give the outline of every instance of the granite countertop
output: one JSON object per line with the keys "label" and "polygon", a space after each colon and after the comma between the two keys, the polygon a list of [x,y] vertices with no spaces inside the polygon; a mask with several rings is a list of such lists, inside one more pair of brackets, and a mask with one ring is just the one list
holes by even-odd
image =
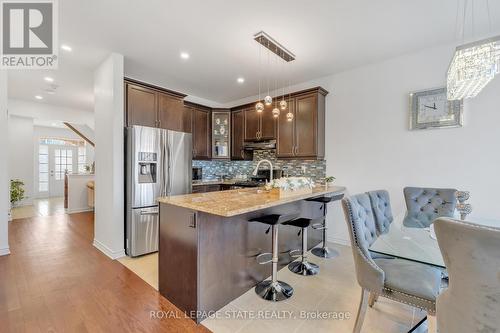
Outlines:
{"label": "granite countertop", "polygon": [[160,203],[168,204],[225,217],[229,217],[276,206],[317,196],[334,193],[341,193],[345,191],[345,187],[335,186],[331,186],[327,188],[323,186],[318,186],[313,189],[312,193],[301,194],[280,198],[279,193],[272,191],[266,191],[262,189],[253,188],[232,190],[215,192],[190,194],[159,198]]}
{"label": "granite countertop", "polygon": [[237,180],[232,179],[234,180],[208,180],[194,181],[192,182],[192,186],[212,185],[234,185]]}

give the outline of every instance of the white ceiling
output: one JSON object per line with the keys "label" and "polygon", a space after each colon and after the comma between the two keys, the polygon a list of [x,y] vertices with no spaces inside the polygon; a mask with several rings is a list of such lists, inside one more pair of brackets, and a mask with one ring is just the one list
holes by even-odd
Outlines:
{"label": "white ceiling", "polygon": [[[207,0],[148,1],[126,0],[60,0],[60,42],[73,46],[73,52],[60,54],[60,69],[50,73],[60,86],[55,95],[48,95],[43,92],[47,84],[43,80],[46,71],[9,71],[9,94],[13,97],[32,100],[35,94],[45,94],[42,102],[89,110],[93,109],[92,89],[93,69],[112,51],[125,55],[125,71],[127,76],[139,79],[222,104],[257,94],[259,75],[258,45],[251,36],[263,29],[295,54],[298,59],[290,64],[291,84],[298,83],[392,57],[439,45],[462,41],[457,36],[457,3],[465,0],[426,0],[412,1],[390,0],[326,0],[306,1],[264,0],[242,1]],[[476,38],[500,32],[500,1],[489,0],[492,26],[491,33],[488,28],[486,0],[474,0],[474,35],[471,28],[471,16],[468,20],[466,39]],[[191,55],[189,60],[181,60],[179,54],[183,50]],[[235,83],[238,76],[242,76],[247,80],[242,85]],[[263,63],[268,63],[264,52]],[[271,75],[273,79],[284,75]]]}

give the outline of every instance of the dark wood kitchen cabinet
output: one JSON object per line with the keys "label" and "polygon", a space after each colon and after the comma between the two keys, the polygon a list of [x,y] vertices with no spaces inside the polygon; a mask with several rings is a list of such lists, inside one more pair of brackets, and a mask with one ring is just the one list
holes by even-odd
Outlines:
{"label": "dark wood kitchen cabinet", "polygon": [[250,141],[271,140],[276,138],[276,119],[272,115],[272,107],[266,107],[264,111],[260,113],[256,111],[254,106],[244,108],[245,135],[245,141]]}
{"label": "dark wood kitchen cabinet", "polygon": [[160,92],[158,94],[158,127],[181,132],[191,132],[191,126],[186,126],[188,124],[185,118],[189,118],[189,111],[184,107],[184,103],[183,99],[176,96]]}
{"label": "dark wood kitchen cabinet", "polygon": [[260,115],[260,140],[271,140],[276,139],[276,130],[277,118],[274,118],[272,114],[272,109],[275,107],[273,106],[266,107],[264,111]]}
{"label": "dark wood kitchen cabinet", "polygon": [[294,94],[288,102],[289,109],[294,115],[293,121],[289,122],[286,118],[286,113],[279,117],[277,129],[277,146],[276,153],[278,158],[320,159],[324,158],[325,144],[325,99],[327,91],[319,87],[317,88]]}
{"label": "dark wood kitchen cabinet", "polygon": [[232,112],[232,131],[231,135],[232,139],[231,150],[231,160],[252,160],[252,154],[244,150],[245,136],[245,118],[243,110],[237,110]]}
{"label": "dark wood kitchen cabinet", "polygon": [[212,148],[211,141],[211,110],[205,107],[193,104],[189,104],[185,107],[190,109],[191,113],[192,122],[191,123],[192,130],[193,152],[193,160],[206,160],[211,159],[211,152]]}
{"label": "dark wood kitchen cabinet", "polygon": [[127,126],[137,125],[142,126],[157,127],[158,124],[157,119],[157,91],[144,87],[133,84],[126,84],[126,120]]}
{"label": "dark wood kitchen cabinet", "polygon": [[277,157],[284,158],[290,158],[294,157],[295,149],[294,139],[295,133],[295,125],[294,121],[288,121],[286,117],[286,113],[291,112],[295,116],[295,98],[291,98],[286,100],[288,109],[284,111],[284,115],[280,114],[280,116],[277,122],[277,136],[276,153]]}
{"label": "dark wood kitchen cabinet", "polygon": [[186,95],[178,93],[130,79],[125,79],[125,112],[126,126],[130,126],[135,125],[161,128],[184,132],[190,132],[190,114],[185,110],[183,100]]}

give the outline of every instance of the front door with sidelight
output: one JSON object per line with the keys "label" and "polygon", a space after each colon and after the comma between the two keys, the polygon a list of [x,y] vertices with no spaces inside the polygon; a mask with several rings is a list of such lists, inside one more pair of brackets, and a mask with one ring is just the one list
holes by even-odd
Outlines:
{"label": "front door with sidelight", "polygon": [[52,197],[63,196],[64,192],[64,180],[66,172],[70,173],[77,171],[78,153],[78,147],[67,146],[51,145],[49,147],[49,195]]}

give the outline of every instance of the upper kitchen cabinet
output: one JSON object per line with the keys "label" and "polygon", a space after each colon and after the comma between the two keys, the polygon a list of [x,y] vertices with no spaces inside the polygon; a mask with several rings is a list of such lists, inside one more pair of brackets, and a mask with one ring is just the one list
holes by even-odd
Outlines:
{"label": "upper kitchen cabinet", "polygon": [[191,124],[192,129],[193,151],[193,160],[206,160],[211,159],[212,144],[211,137],[211,109],[203,106],[191,103],[186,103],[186,108],[190,109],[192,121]]}
{"label": "upper kitchen cabinet", "polygon": [[260,115],[260,140],[269,140],[276,139],[276,129],[277,119],[273,117],[272,110],[275,107],[272,105],[270,106],[265,108],[265,109]]}
{"label": "upper kitchen cabinet", "polygon": [[226,109],[213,109],[212,112],[211,136],[212,138],[212,159],[230,159],[231,149],[230,151],[231,141],[231,114],[230,110]]}
{"label": "upper kitchen cabinet", "polygon": [[189,110],[184,107],[183,99],[178,96],[160,92],[158,95],[158,127],[175,131],[184,132],[191,132],[191,127],[186,118],[190,118]]}
{"label": "upper kitchen cabinet", "polygon": [[262,113],[258,113],[253,106],[244,109],[245,137],[245,141],[250,141],[271,140],[276,138],[276,119],[272,115],[272,108],[267,107]]}
{"label": "upper kitchen cabinet", "polygon": [[126,83],[126,120],[127,126],[137,125],[142,126],[157,127],[158,123],[157,114],[157,103],[158,95],[157,91],[146,88],[138,85]]}
{"label": "upper kitchen cabinet", "polygon": [[240,109],[232,112],[231,131],[231,160],[252,160],[252,154],[244,150],[245,136],[245,121],[244,110]]}
{"label": "upper kitchen cabinet", "polygon": [[280,115],[277,122],[277,134],[276,153],[277,157],[284,158],[291,158],[295,157],[295,124],[293,120],[289,121],[286,116],[286,113],[290,112],[295,116],[295,98],[289,98],[291,99],[286,99],[287,103],[287,110],[283,111]]}
{"label": "upper kitchen cabinet", "polygon": [[[325,145],[325,98],[328,93],[324,88],[319,87],[292,94],[288,102],[288,110],[282,112],[279,118],[277,128],[277,146],[276,153],[278,158],[320,159],[324,159]],[[286,114],[289,110],[294,116],[292,121],[287,121]]]}
{"label": "upper kitchen cabinet", "polygon": [[260,118],[259,113],[256,112],[255,108],[251,107],[246,107],[248,108],[243,109],[244,123],[244,141],[255,141],[259,139],[260,127]]}
{"label": "upper kitchen cabinet", "polygon": [[190,132],[190,114],[186,112],[183,102],[185,95],[147,84],[129,79],[125,79],[126,95],[126,108],[125,113],[127,126],[138,125],[142,126],[155,127],[184,132]]}

